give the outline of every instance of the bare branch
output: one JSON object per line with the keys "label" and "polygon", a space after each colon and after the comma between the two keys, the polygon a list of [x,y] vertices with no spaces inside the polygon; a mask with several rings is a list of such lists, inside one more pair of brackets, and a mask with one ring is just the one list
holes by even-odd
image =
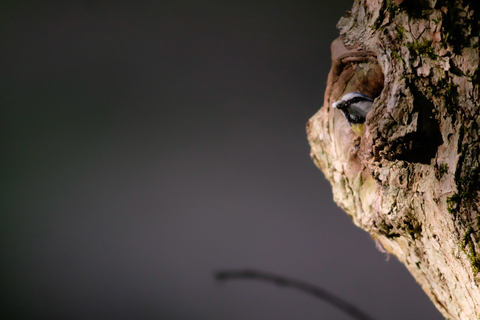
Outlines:
{"label": "bare branch", "polygon": [[314,286],[304,282],[280,276],[274,274],[250,270],[232,270],[230,271],[220,271],[215,273],[215,278],[220,281],[223,281],[237,279],[252,279],[270,282],[280,286],[289,287],[305,292],[331,304],[340,310],[352,316],[353,318],[361,320],[372,320],[374,319],[354,305],[317,286]]}

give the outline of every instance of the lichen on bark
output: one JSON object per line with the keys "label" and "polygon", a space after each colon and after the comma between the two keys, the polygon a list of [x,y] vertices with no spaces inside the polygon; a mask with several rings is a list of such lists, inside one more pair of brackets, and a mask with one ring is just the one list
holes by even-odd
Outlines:
{"label": "lichen on bark", "polygon": [[[341,36],[332,43],[332,67],[328,77],[323,107],[308,121],[307,130],[313,160],[331,183],[335,200],[352,218],[355,224],[367,231],[406,266],[444,316],[451,319],[480,319],[480,217],[479,213],[480,193],[480,105],[479,6],[476,1],[458,0],[355,0],[352,9],[337,24]],[[362,137],[355,135],[341,112],[332,108],[332,103],[348,92],[360,92],[375,99],[372,109],[367,116]]]}

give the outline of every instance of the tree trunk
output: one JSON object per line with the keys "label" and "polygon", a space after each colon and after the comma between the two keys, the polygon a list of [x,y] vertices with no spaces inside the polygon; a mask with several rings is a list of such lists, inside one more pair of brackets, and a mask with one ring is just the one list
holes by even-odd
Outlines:
{"label": "tree trunk", "polygon": [[[355,0],[352,10],[338,22],[341,37],[332,43],[332,66],[328,79],[323,107],[308,121],[307,131],[314,161],[332,184],[334,199],[353,219],[354,223],[368,232],[405,265],[444,316],[450,319],[480,319],[480,218],[479,214],[480,192],[480,170],[479,31],[478,0]],[[375,98],[373,106],[367,116],[362,135],[354,134],[341,111],[331,108],[333,103],[349,92],[359,92]]]}

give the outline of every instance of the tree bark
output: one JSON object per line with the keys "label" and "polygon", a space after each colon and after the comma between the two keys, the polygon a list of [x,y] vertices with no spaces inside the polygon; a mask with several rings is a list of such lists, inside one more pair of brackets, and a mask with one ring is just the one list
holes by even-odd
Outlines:
{"label": "tree bark", "polygon": [[[331,183],[335,200],[353,220],[355,224],[368,232],[405,265],[444,316],[450,319],[480,319],[480,313],[480,185],[479,176],[480,172],[479,29],[478,0],[355,0],[352,10],[338,22],[340,37],[332,43],[332,66],[328,79],[323,107],[308,121],[307,130],[313,160]],[[359,92],[376,99],[367,117],[361,137],[353,133],[343,114],[331,106],[348,92]]]}

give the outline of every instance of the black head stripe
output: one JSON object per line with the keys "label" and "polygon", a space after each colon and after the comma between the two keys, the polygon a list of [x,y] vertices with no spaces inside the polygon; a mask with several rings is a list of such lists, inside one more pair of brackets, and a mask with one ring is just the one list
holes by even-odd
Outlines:
{"label": "black head stripe", "polygon": [[367,101],[371,102],[372,100],[366,97],[357,97],[359,96],[352,98],[354,99],[349,100],[349,103],[357,103],[361,101]]}

